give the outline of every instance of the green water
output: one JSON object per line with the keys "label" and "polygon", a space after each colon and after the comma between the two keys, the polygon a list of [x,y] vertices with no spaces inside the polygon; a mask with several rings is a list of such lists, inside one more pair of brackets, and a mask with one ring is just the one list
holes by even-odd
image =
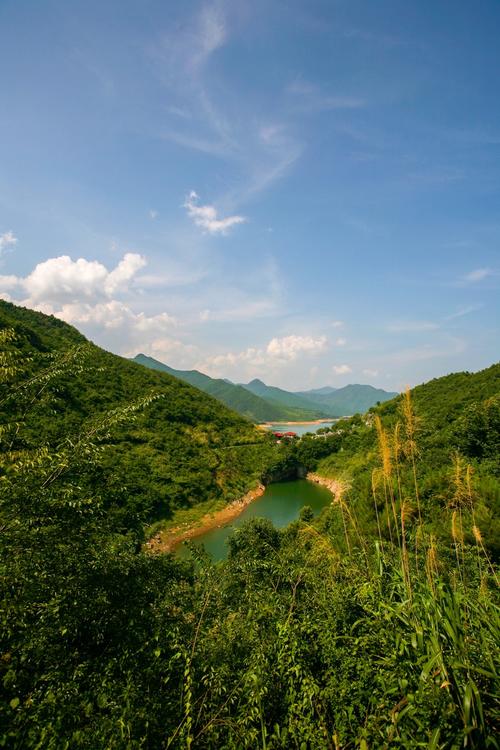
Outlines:
{"label": "green water", "polygon": [[[295,480],[270,484],[261,497],[250,504],[245,509],[230,525],[211,530],[193,540],[193,544],[203,544],[206,550],[211,556],[214,561],[224,559],[227,555],[227,549],[226,540],[236,529],[249,519],[257,517],[267,518],[278,528],[282,528],[298,518],[301,508],[306,505],[310,506],[316,516],[326,505],[332,502],[332,494],[322,486],[306,480]],[[190,555],[186,545],[181,545],[178,550],[178,555],[184,557]]]}

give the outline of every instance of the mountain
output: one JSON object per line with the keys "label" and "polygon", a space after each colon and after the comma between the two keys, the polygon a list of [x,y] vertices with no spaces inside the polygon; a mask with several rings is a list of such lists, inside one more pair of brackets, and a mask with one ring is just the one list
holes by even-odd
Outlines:
{"label": "mountain", "polygon": [[[175,377],[192,385],[209,394],[240,414],[255,422],[280,421],[285,421],[302,418],[303,415],[297,416],[297,411],[292,408],[288,408],[260,397],[241,385],[236,385],[225,379],[214,379],[196,370],[177,370],[152,358],[141,353],[136,356],[133,361],[151,369],[166,372]],[[309,412],[303,419],[312,418]]]}
{"label": "mountain", "polygon": [[269,386],[259,379],[255,379],[250,382],[242,385],[245,389],[266,400],[281,405],[287,409],[291,409],[295,410],[297,415],[294,419],[301,420],[314,419],[331,416],[336,416],[315,403],[312,399],[308,398],[301,394],[298,394],[281,389],[277,387]]}
{"label": "mountain", "polygon": [[353,384],[337,389],[327,387],[310,391],[300,392],[298,395],[316,404],[318,408],[338,416],[346,416],[358,413],[364,413],[379,402],[381,403],[390,400],[399,394],[375,388],[369,385]]}
{"label": "mountain", "polygon": [[315,395],[327,395],[333,393],[338,389],[330,386],[326,386],[320,388],[312,389],[302,392],[295,392],[299,395],[305,395],[306,397],[310,394]]}
{"label": "mountain", "polygon": [[[89,342],[76,329],[56,318],[0,300],[0,329],[11,329],[16,337],[4,347],[20,371],[8,387],[0,382],[0,425],[20,423],[19,431],[14,434],[12,448],[36,448],[43,445],[55,448],[69,440],[78,443],[79,435],[111,411],[117,424],[103,441],[102,465],[100,469],[99,491],[126,526],[133,515],[143,522],[169,516],[176,508],[185,508],[207,500],[229,501],[242,495],[260,479],[262,468],[259,463],[267,438],[250,423],[209,395],[165,372],[157,372],[110,353]],[[23,394],[32,392],[39,377],[46,379],[31,396],[36,408],[35,418],[24,427]],[[134,409],[133,404],[152,396],[154,400],[144,408]],[[5,368],[5,353],[1,365]]]}

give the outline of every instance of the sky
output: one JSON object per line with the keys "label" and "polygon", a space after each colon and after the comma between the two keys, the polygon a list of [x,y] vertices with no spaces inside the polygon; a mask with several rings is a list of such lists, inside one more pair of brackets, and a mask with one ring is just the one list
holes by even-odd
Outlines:
{"label": "sky", "polygon": [[178,369],[194,369],[243,383],[257,376],[269,384],[295,389],[363,382],[394,391],[458,370],[478,371],[500,359],[500,3],[496,0],[307,0],[134,0],[0,0],[0,297],[63,318],[104,348],[127,357],[143,352]]}

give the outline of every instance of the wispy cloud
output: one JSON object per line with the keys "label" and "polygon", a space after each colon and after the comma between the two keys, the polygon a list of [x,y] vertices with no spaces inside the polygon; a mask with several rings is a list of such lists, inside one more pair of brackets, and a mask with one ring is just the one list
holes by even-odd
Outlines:
{"label": "wispy cloud", "polygon": [[414,321],[408,320],[406,321],[399,321],[392,323],[387,326],[387,330],[392,333],[403,333],[405,332],[410,333],[414,332],[416,333],[430,331],[438,329],[440,327],[437,323],[429,321]]}
{"label": "wispy cloud", "polygon": [[247,221],[245,217],[238,215],[228,216],[224,218],[218,218],[218,214],[216,208],[212,205],[199,205],[199,195],[193,189],[189,194],[184,204],[183,204],[187,211],[188,215],[193,221],[195,225],[201,228],[210,234],[227,234],[230,228]]}
{"label": "wispy cloud", "polygon": [[450,321],[470,314],[481,309],[483,305],[471,305],[460,309],[455,312],[448,315],[444,317],[444,321]]}
{"label": "wispy cloud", "polygon": [[481,281],[495,274],[492,269],[488,268],[477,268],[464,275],[461,280],[467,283],[476,283]]}
{"label": "wispy cloud", "polygon": [[336,95],[326,92],[320,87],[299,77],[297,78],[286,87],[286,92],[290,98],[290,103],[294,111],[306,112],[310,114],[331,110],[346,110],[359,109],[366,106],[365,100],[357,96]]}
{"label": "wispy cloud", "polygon": [[13,246],[17,244],[18,240],[14,235],[12,231],[8,231],[0,235],[0,257],[6,249]]}

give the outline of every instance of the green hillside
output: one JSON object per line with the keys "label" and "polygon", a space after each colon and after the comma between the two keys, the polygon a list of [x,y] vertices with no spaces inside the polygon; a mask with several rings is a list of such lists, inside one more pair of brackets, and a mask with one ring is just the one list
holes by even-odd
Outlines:
{"label": "green hillside", "polygon": [[[114,428],[112,433],[101,440],[106,449],[99,477],[88,481],[98,481],[107,504],[115,508],[117,515],[132,516],[146,521],[169,516],[176,508],[184,508],[210,500],[228,501],[240,496],[260,477],[260,454],[265,438],[247,421],[225,407],[219,401],[164,372],[156,372],[109,353],[90,343],[75,329],[56,318],[0,301],[0,329],[13,329],[16,337],[9,347],[23,362],[20,375],[27,378],[47,371],[47,384],[42,390],[43,397],[32,396],[38,403],[37,419],[19,429],[14,438],[13,447],[55,446],[67,438],[75,439],[102,415],[154,395],[154,401]],[[24,421],[16,390],[11,388],[0,409],[0,421]],[[51,381],[51,372],[61,370],[57,383]],[[66,360],[74,362],[66,375],[63,365]],[[73,357],[74,346],[79,348]]]}
{"label": "green hillside", "polygon": [[330,411],[326,411],[311,400],[301,395],[286,391],[277,387],[269,386],[259,379],[255,379],[246,384],[242,384],[244,388],[258,396],[276,404],[280,405],[288,410],[293,410],[294,415],[291,419],[301,420],[316,419],[331,416],[338,416]]}
{"label": "green hillside", "polygon": [[318,407],[335,414],[339,416],[347,416],[359,413],[364,413],[379,402],[385,402],[395,397],[397,393],[375,388],[369,385],[352,384],[338,389],[320,389],[313,391],[300,392],[300,395],[315,403]]}
{"label": "green hillside", "polygon": [[[461,481],[465,483],[466,464],[470,466],[471,497],[475,498],[476,520],[490,549],[500,550],[500,363],[476,373],[455,373],[436,379],[412,389],[411,399],[415,415],[415,468],[420,487],[419,503],[431,526],[446,539],[450,537],[448,509],[453,502],[454,483],[462,470]],[[375,424],[376,415],[380,418],[389,452],[389,463],[392,467],[392,480],[396,481],[394,463],[401,460],[398,481],[411,497],[414,480],[411,467],[404,455],[405,439],[398,431],[404,423],[404,396],[399,396],[369,411],[366,419],[346,420],[340,428],[332,427],[332,434],[339,432],[341,450],[319,461],[318,472],[324,475],[344,479],[348,482],[351,501],[374,531],[376,521],[373,500],[373,472],[381,471],[380,441]],[[457,467],[457,454],[462,468]],[[418,512],[413,503],[412,513]],[[472,499],[465,504],[471,507]],[[469,541],[472,532],[468,529]]]}
{"label": "green hillside", "polygon": [[[226,750],[318,750],[481,749],[498,747],[500,651],[497,574],[500,429],[499,364],[476,374],[461,373],[432,381],[361,416],[342,421],[323,434],[277,445],[216,400],[163,372],[155,372],[101,350],[63,322],[1,302],[0,307],[0,627],[0,746],[19,750],[167,749]],[[164,512],[194,504],[207,497],[231,498],[267,472],[268,479],[301,467],[335,477],[335,498],[316,519],[306,506],[296,521],[280,532],[264,519],[254,518],[229,537],[228,559],[215,565],[195,547],[192,561],[144,550],[139,525],[158,511],[158,494]]]}

